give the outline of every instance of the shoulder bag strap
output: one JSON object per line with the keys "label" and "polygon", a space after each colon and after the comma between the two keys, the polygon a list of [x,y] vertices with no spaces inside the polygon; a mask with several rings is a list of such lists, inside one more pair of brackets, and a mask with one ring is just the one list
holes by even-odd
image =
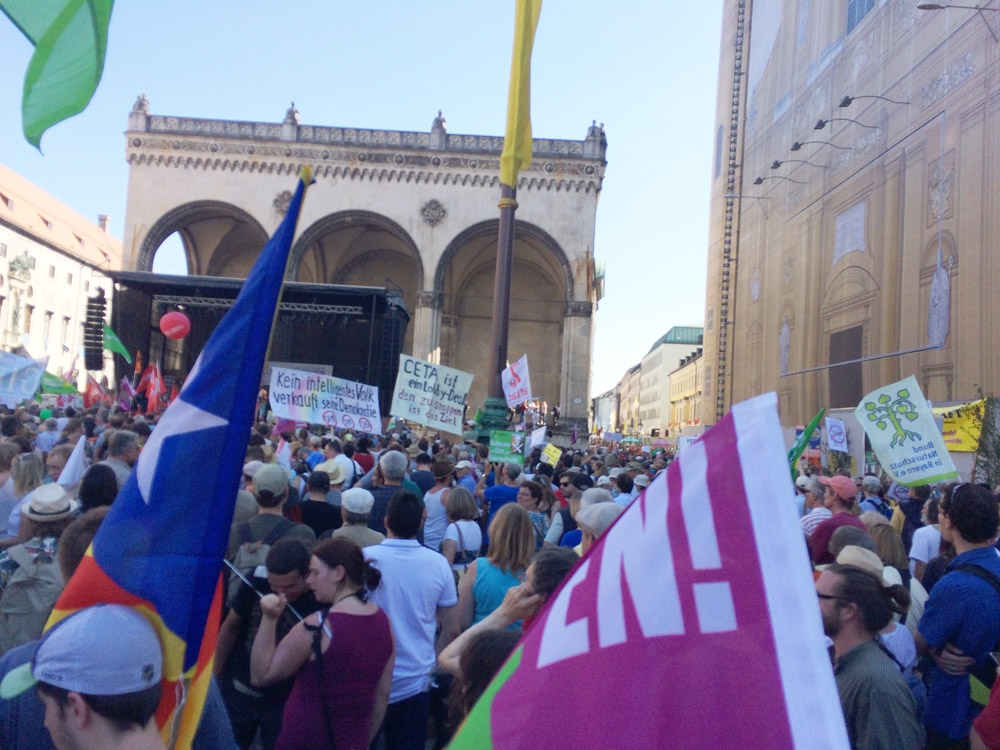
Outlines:
{"label": "shoulder bag strap", "polygon": [[468,558],[466,550],[465,550],[463,537],[459,523],[455,522],[456,529],[459,537],[459,545],[461,554],[462,556],[463,568],[466,572],[468,568]]}
{"label": "shoulder bag strap", "polygon": [[282,518],[280,523],[275,526],[266,536],[262,541],[266,544],[272,545],[276,542],[296,524],[286,518]]}
{"label": "shoulder bag strap", "polygon": [[[327,701],[326,691],[325,674],[323,663],[323,654],[321,646],[322,636],[324,629],[324,621],[329,613],[329,608],[324,608],[317,613],[319,619],[317,625],[313,626],[303,623],[305,628],[312,632],[312,650],[319,673],[319,687],[325,725],[332,750],[336,750],[336,741]],[[332,630],[330,635],[332,647]]]}

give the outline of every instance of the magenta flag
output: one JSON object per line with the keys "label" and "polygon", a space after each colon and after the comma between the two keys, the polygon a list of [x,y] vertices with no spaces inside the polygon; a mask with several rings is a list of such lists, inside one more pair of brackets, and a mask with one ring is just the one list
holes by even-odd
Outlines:
{"label": "magenta flag", "polygon": [[685,750],[744,747],[782,749],[846,750],[849,745],[823,631],[808,555],[796,517],[774,393],[738,405],[661,473],[583,558],[549,602],[456,736],[450,748],[633,747]]}

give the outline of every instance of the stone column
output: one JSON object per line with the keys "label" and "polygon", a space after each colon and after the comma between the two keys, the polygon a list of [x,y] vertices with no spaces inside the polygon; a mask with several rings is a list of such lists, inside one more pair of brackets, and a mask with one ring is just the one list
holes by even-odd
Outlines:
{"label": "stone column", "polygon": [[442,304],[441,295],[428,291],[421,291],[418,296],[418,302],[411,321],[413,329],[413,357],[436,363],[441,363],[440,350],[441,316]]}
{"label": "stone column", "polygon": [[574,425],[577,427],[577,445],[586,445],[588,437],[588,407],[593,329],[592,321],[593,305],[590,301],[572,301],[567,303],[563,321],[562,358],[560,389],[560,420],[555,430],[554,441],[562,445],[569,445]]}

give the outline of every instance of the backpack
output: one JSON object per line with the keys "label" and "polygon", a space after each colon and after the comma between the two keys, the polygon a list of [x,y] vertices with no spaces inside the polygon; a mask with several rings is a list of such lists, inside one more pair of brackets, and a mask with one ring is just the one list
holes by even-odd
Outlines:
{"label": "backpack", "polygon": [[[267,555],[272,545],[297,524],[283,517],[280,522],[261,541],[253,541],[250,523],[245,521],[240,523],[237,527],[240,538],[240,544],[232,561],[233,567],[249,579],[257,567],[265,564]],[[231,607],[241,585],[247,585],[236,575],[232,573],[227,590],[227,605]]]}
{"label": "backpack", "polygon": [[[991,659],[987,658],[969,670],[970,696],[973,701],[985,706],[989,701],[989,696],[991,688],[996,679],[996,666]],[[961,571],[975,576],[986,582],[1000,595],[1000,581],[995,574],[980,565],[973,563],[966,563],[953,568],[951,572]],[[993,650],[1000,650],[1000,638],[998,640]]]}
{"label": "backpack", "polygon": [[44,626],[64,586],[62,576],[56,560],[43,552],[35,556],[20,544],[8,549],[9,558],[19,565],[12,575],[0,598],[0,654],[13,648],[38,639],[42,634]]}

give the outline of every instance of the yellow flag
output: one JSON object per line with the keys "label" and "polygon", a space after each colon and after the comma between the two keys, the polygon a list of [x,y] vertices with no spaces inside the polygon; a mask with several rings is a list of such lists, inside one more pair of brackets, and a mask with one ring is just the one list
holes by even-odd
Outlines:
{"label": "yellow flag", "polygon": [[542,0],[516,0],[515,32],[509,85],[507,118],[504,145],[501,157],[501,182],[513,188],[516,186],[518,172],[528,167],[531,161],[532,137],[530,118],[530,62],[534,37],[539,17]]}

